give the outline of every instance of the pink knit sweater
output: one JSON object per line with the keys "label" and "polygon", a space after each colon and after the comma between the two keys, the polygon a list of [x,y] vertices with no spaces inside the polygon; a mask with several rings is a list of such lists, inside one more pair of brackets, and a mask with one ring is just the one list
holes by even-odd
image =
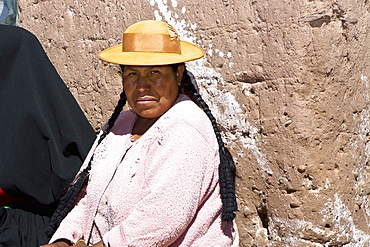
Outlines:
{"label": "pink knit sweater", "polygon": [[75,243],[80,237],[95,243],[103,239],[105,246],[117,247],[134,246],[238,246],[238,233],[234,222],[222,222],[220,217],[222,206],[219,192],[218,175],[218,167],[219,163],[218,146],[210,121],[200,108],[185,96],[180,95],[173,107],[166,112],[141,138],[134,142],[131,141],[130,134],[137,115],[132,111],[127,111],[120,114],[111,132],[95,150],[95,144],[85,162],[84,167],[94,151],[95,155],[89,182],[78,203],[62,222],[50,242],[63,238],[68,239]]}

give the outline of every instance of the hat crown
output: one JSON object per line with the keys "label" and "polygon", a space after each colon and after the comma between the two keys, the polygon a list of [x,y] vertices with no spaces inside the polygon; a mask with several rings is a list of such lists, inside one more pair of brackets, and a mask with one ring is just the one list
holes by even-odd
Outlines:
{"label": "hat crown", "polygon": [[123,35],[123,39],[122,52],[153,52],[172,53],[181,54],[181,48],[179,36],[175,28],[174,28],[169,24],[164,22],[151,20],[147,20],[136,23],[127,28]]}
{"label": "hat crown", "polygon": [[161,21],[149,20],[144,20],[146,21],[141,21],[134,24],[130,26],[126,29],[125,33],[150,33],[165,34],[169,35],[168,26],[170,26],[173,30],[177,31],[169,24]]}

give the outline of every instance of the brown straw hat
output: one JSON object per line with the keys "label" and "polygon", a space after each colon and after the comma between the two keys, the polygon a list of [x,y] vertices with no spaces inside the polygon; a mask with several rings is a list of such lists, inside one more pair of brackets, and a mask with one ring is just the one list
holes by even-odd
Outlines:
{"label": "brown straw hat", "polygon": [[109,48],[99,53],[98,57],[103,60],[112,63],[126,65],[136,65],[140,66],[153,65],[164,65],[180,63],[198,59],[204,56],[204,52],[203,49],[196,45],[185,41],[181,41],[177,32],[170,24],[164,22],[151,20],[147,20],[138,22],[127,28],[123,35],[123,43]]}

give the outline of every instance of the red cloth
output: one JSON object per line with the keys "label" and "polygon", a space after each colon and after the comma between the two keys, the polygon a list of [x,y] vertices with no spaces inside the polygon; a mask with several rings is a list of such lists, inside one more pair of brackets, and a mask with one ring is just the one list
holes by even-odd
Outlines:
{"label": "red cloth", "polygon": [[12,203],[16,203],[17,202],[22,201],[22,199],[13,197],[8,195],[0,188],[0,206],[8,205]]}

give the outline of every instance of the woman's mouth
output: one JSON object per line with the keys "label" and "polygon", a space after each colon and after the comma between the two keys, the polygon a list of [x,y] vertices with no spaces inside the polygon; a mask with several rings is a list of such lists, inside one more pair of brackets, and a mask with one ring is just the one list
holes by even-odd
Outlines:
{"label": "woman's mouth", "polygon": [[156,99],[152,97],[140,97],[136,99],[136,103],[139,104],[148,104],[153,102],[157,100]]}

